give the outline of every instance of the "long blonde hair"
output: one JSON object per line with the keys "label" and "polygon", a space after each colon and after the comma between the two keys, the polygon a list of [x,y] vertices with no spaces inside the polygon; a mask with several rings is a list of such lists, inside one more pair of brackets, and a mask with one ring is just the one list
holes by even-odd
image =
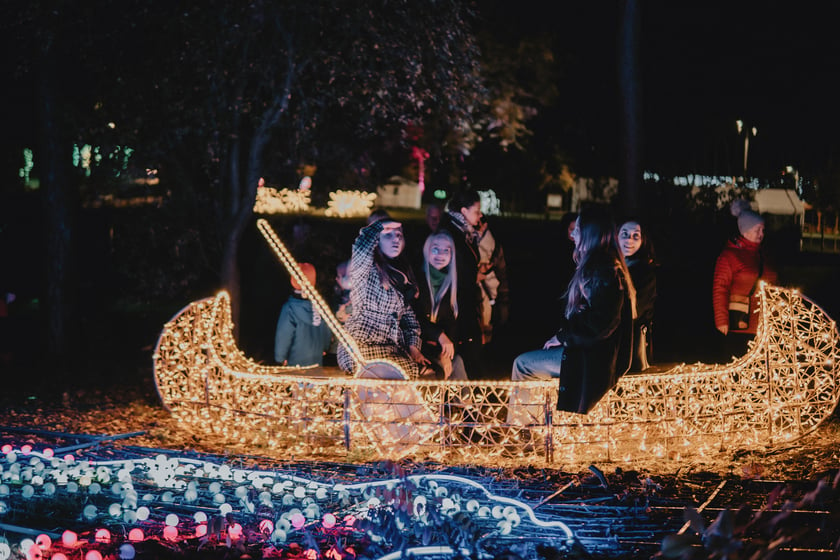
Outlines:
{"label": "long blonde hair", "polygon": [[[423,266],[424,280],[428,287],[431,300],[431,311],[430,318],[432,322],[436,322],[438,313],[445,294],[448,288],[450,293],[449,300],[454,316],[458,317],[457,290],[457,277],[456,254],[454,241],[451,235],[446,231],[441,230],[428,236],[425,241],[423,249]],[[434,292],[431,280],[430,265],[429,263],[432,243],[437,240],[441,240],[449,246],[451,253],[451,260],[449,264],[446,276],[437,293]]]}
{"label": "long blonde hair", "polygon": [[586,282],[591,273],[589,264],[594,255],[603,255],[615,263],[624,280],[624,287],[628,292],[633,318],[637,318],[635,288],[619,246],[614,222],[605,211],[592,208],[583,210],[578,217],[578,239],[573,256],[576,263],[576,269],[569,283],[567,291],[567,304],[565,314],[568,318],[581,308],[586,298]]}

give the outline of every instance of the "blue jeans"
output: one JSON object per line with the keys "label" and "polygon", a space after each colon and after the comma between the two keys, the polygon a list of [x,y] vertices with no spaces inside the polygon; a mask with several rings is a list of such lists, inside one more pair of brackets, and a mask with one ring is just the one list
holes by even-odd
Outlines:
{"label": "blue jeans", "polygon": [[[511,381],[535,381],[559,378],[565,351],[565,346],[556,346],[551,348],[531,351],[520,355],[514,360],[511,377]],[[545,404],[536,397],[531,389],[523,387],[511,389],[508,411],[507,423],[525,426],[534,424],[545,425]]]}

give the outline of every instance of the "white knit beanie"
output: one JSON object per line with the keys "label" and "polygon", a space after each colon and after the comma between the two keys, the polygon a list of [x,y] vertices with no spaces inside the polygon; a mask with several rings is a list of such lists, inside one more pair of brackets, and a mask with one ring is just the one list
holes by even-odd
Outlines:
{"label": "white knit beanie", "polygon": [[737,218],[738,231],[743,235],[756,226],[764,223],[764,219],[757,213],[751,210],[750,203],[743,199],[735,199],[731,205],[731,214]]}

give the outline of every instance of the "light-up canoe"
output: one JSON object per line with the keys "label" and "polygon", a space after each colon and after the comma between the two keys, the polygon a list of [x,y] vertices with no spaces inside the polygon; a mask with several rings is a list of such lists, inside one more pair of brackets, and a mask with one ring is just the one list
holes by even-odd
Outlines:
{"label": "light-up canoe", "polygon": [[351,453],[367,458],[414,456],[453,462],[487,462],[505,459],[518,463],[623,460],[653,456],[679,457],[730,450],[770,446],[795,439],[811,431],[832,414],[840,395],[838,333],[835,322],[819,307],[797,291],[763,284],[759,287],[760,315],[758,334],[745,355],[725,365],[681,364],[665,372],[627,375],[586,415],[555,411],[557,381],[439,381],[411,380],[393,363],[363,363],[356,343],[348,336],[267,222],[259,219],[258,226],[279,259],[304,290],[338,339],[360,365],[353,377],[320,368],[306,369],[261,365],[246,357],[235,343],[227,293],[190,304],[165,325],[154,355],[155,380],[163,404],[190,429],[214,432],[232,439],[286,449],[290,455],[344,457]]}
{"label": "light-up canoe", "polygon": [[[289,448],[289,454],[339,457],[355,450],[370,458],[413,455],[455,462],[487,462],[505,458],[524,463],[630,459],[643,456],[685,456],[777,444],[795,439],[813,430],[832,413],[840,396],[837,324],[815,304],[794,290],[764,285],[760,288],[761,318],[758,335],[746,355],[726,365],[683,364],[663,373],[626,375],[587,416],[555,411],[556,382],[432,381],[388,380],[345,376],[319,368],[305,369],[260,365],[241,353],[233,338],[228,295],[224,293],[188,305],[164,326],[154,356],[155,381],[163,404],[190,429],[215,432],[233,439]],[[527,388],[530,402],[517,404],[530,410],[537,423],[526,430],[507,423],[510,392]]]}

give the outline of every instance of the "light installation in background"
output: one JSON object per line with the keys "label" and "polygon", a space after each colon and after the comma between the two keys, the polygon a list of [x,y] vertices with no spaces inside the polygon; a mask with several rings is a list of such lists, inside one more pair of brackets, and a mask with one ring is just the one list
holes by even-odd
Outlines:
{"label": "light installation in background", "polygon": [[279,190],[275,188],[265,186],[262,178],[257,191],[254,209],[254,213],[267,215],[274,214],[283,214],[297,212],[305,212],[309,210],[311,199],[311,190],[307,189],[297,189],[293,190],[285,188]]}
{"label": "light installation in background", "polygon": [[500,215],[500,202],[494,190],[479,190],[478,193],[480,200],[482,213],[486,215]]}
{"label": "light installation in background", "polygon": [[325,215],[331,217],[365,217],[369,215],[378,194],[356,190],[355,191],[343,190],[338,190],[329,193],[328,207],[325,211]]}
{"label": "light installation in background", "polygon": [[420,193],[423,193],[425,189],[425,160],[429,158],[429,153],[418,146],[414,146],[412,149],[412,157],[417,160],[418,168],[418,185]]}
{"label": "light installation in background", "polygon": [[[119,549],[119,558],[133,558],[141,541],[154,540],[188,544],[204,537],[203,547],[226,540],[260,544],[271,558],[290,545],[310,550],[312,558],[355,558],[362,550],[347,554],[335,546],[336,540],[357,547],[371,541],[387,550],[396,526],[404,543],[418,534],[439,527],[441,518],[469,517],[472,525],[480,528],[481,540],[464,544],[473,548],[459,551],[465,556],[492,557],[481,543],[546,543],[568,551],[575,536],[563,520],[539,518],[529,502],[496,493],[474,479],[443,473],[430,473],[364,480],[333,471],[322,480],[310,475],[259,468],[243,468],[240,462],[225,463],[161,454],[122,458],[109,452],[109,461],[52,453],[52,449],[36,450],[26,445],[16,448],[6,443],[0,455],[0,514],[4,532],[31,535],[14,544],[0,535],[0,558],[103,558],[99,550],[112,554]],[[58,510],[49,521],[50,532],[63,514],[76,526],[57,528],[62,532],[49,535],[30,528],[5,524],[22,512]],[[427,553],[450,558],[456,551],[439,546]],[[401,524],[383,522],[400,512]],[[76,532],[80,528],[90,536]]]}
{"label": "light installation in background", "polygon": [[[755,448],[789,442],[813,430],[832,413],[840,396],[838,334],[835,322],[818,306],[794,290],[761,284],[760,288],[761,316],[759,331],[746,354],[725,365],[681,364],[663,373],[627,375],[585,416],[555,410],[557,384],[552,382],[390,380],[337,377],[319,369],[306,371],[257,364],[242,354],[233,337],[227,293],[190,304],[165,325],[154,355],[156,384],[164,405],[190,429],[209,431],[230,439],[286,447],[297,456],[346,457],[349,450],[365,450],[372,457],[397,457],[406,453],[396,438],[382,435],[424,429],[434,433],[411,450],[414,456],[455,463],[577,463],[602,460],[627,461],[654,456],[673,458],[710,455],[726,450]],[[421,393],[426,413],[417,416],[435,420],[421,423],[409,419],[378,419],[367,416],[357,395],[410,395],[406,401],[382,401],[382,405],[417,407],[416,394]],[[536,418],[528,429],[507,422],[511,392],[524,390],[529,400],[517,402]]]}

